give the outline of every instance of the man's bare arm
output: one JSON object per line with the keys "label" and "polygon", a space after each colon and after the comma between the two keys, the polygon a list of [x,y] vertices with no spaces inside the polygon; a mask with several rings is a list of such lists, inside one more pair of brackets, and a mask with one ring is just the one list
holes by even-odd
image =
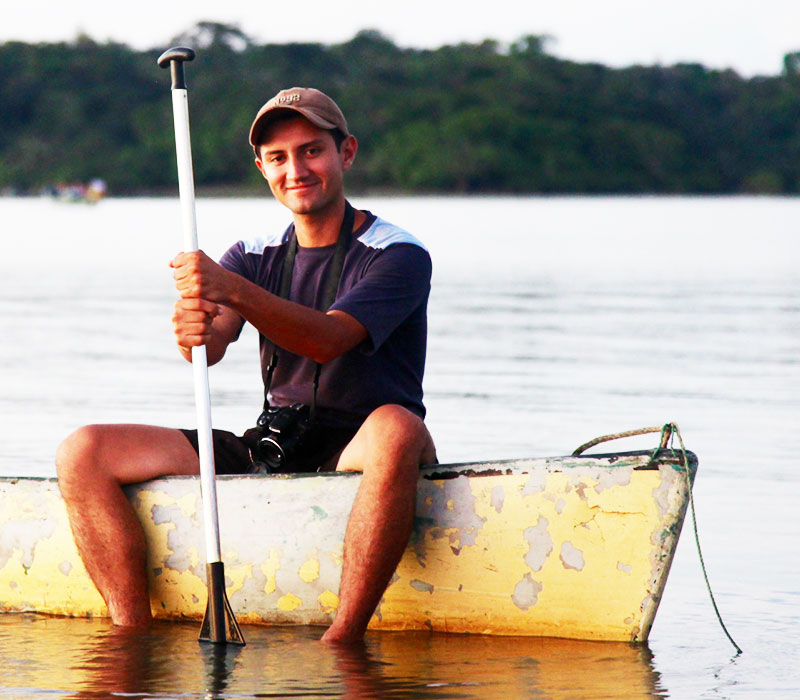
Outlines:
{"label": "man's bare arm", "polygon": [[[184,299],[195,299],[222,305],[245,319],[277,345],[294,353],[324,363],[352,349],[367,338],[367,331],[361,323],[347,313],[338,311],[321,312],[281,298],[248,281],[244,277],[224,269],[199,250],[192,253],[181,253],[174,259],[176,286]],[[215,337],[215,332],[205,342],[210,343]],[[221,320],[221,331],[228,329]],[[225,340],[228,336],[222,335],[220,340]],[[225,348],[232,339],[225,341]],[[209,363],[212,354],[209,348]]]}

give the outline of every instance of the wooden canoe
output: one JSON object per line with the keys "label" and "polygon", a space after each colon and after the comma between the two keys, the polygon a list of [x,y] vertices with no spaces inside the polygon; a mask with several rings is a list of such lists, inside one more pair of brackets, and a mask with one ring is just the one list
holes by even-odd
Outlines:
{"label": "wooden canoe", "polygon": [[[655,451],[443,465],[421,469],[415,527],[407,550],[369,626],[374,629],[423,629],[462,633],[544,636],[594,640],[645,641],[650,632],[680,533],[698,461],[693,453],[662,448]],[[346,520],[361,479],[359,474],[329,474],[219,477],[217,487],[227,594],[240,624],[329,624],[337,607]],[[28,611],[67,616],[104,616],[108,614],[76,551],[56,480],[47,478],[0,478],[0,612]],[[152,610],[160,618],[201,618],[207,604],[199,477],[170,477],[135,485],[126,490],[148,536]]]}

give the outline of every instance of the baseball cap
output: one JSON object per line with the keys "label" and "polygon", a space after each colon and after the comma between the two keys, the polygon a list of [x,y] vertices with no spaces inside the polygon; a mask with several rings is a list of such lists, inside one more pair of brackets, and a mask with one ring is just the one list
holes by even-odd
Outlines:
{"label": "baseball cap", "polygon": [[264,129],[280,110],[292,110],[302,115],[314,125],[323,129],[337,129],[347,136],[349,132],[346,120],[342,112],[333,100],[322,92],[313,88],[294,87],[282,90],[273,97],[260,108],[251,126],[249,140],[257,154],[257,144]]}

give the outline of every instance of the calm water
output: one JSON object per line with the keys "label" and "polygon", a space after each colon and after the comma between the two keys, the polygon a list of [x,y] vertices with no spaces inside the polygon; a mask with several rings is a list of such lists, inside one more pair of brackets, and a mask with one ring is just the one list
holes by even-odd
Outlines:
{"label": "calm water", "polygon": [[[194,625],[158,625],[147,635],[119,633],[104,622],[0,615],[0,697],[121,697],[570,698],[787,698],[800,696],[800,518],[797,514],[800,384],[800,200],[760,198],[717,199],[671,198],[354,198],[354,203],[408,228],[425,241],[435,258],[425,399],[442,461],[565,454],[596,435],[671,421],[679,423],[686,443],[701,459],[695,494],[703,553],[721,612],[744,654],[737,658],[716,621],[706,590],[688,520],[650,640],[647,646],[372,632],[361,651],[344,654],[320,648],[317,629],[246,629],[248,647],[219,656],[197,643]],[[179,212],[176,200],[110,200],[93,207],[36,200],[0,199],[0,319],[0,475],[54,475],[53,454],[66,433],[85,422],[132,421],[191,427],[194,421],[191,371],[174,350],[169,319],[174,298],[168,261],[181,245]],[[261,400],[255,335],[248,332],[211,373],[214,425],[239,430],[254,422]],[[199,200],[200,245],[215,257],[240,236],[285,225],[286,215],[276,203],[258,200]],[[639,438],[618,447],[651,447],[651,439]]]}

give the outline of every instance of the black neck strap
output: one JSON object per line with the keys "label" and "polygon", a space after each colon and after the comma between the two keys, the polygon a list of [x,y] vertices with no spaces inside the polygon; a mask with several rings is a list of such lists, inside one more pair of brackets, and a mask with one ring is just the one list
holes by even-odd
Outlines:
{"label": "black neck strap", "polygon": [[[322,308],[324,312],[334,303],[340,280],[344,262],[354,225],[355,211],[348,201],[345,201],[345,211],[336,244],[332,264],[327,276]],[[290,232],[287,252],[282,266],[279,293],[280,298],[289,299],[295,259],[298,248],[297,236],[293,225]],[[278,360],[278,347],[275,345],[267,372],[265,382],[265,392],[264,411],[269,407],[268,399],[274,373]],[[313,391],[310,418],[314,419],[316,411],[316,399],[322,365],[317,362],[313,383]]]}

